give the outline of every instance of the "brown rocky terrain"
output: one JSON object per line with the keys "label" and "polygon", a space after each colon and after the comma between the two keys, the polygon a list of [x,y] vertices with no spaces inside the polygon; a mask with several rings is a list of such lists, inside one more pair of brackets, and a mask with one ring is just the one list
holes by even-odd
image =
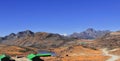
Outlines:
{"label": "brown rocky terrain", "polygon": [[[86,48],[81,46],[72,46],[68,47],[62,47],[51,50],[54,51],[57,55],[58,56],[48,57],[39,57],[45,61],[105,61],[109,59],[110,57],[111,56],[107,56],[103,54],[101,50],[94,50],[90,48]],[[19,59],[14,58],[17,60],[28,60],[25,58],[21,58],[23,59],[17,58]]]}
{"label": "brown rocky terrain", "polygon": [[95,42],[98,47],[106,48],[110,49],[119,48],[120,46],[120,32],[118,31],[119,32],[115,32],[109,33],[100,38],[96,39],[96,41]]}
{"label": "brown rocky terrain", "polygon": [[59,55],[56,57],[47,57],[47,58],[45,57],[41,58],[44,59],[45,61],[49,61],[47,60],[52,61],[105,61],[111,57],[103,55],[102,51],[100,50],[94,50],[89,48],[85,48],[81,46],[72,46],[70,47],[63,47],[55,49],[54,48],[54,52],[55,52]]}
{"label": "brown rocky terrain", "polygon": [[6,54],[12,56],[20,56],[18,55],[22,56],[25,56],[30,53],[36,53],[37,51],[37,49],[35,48],[27,47],[23,47],[13,46],[5,45],[1,44],[0,47],[0,54]]}
{"label": "brown rocky terrain", "polygon": [[120,56],[120,48],[115,48],[117,49],[113,49],[111,52],[110,50],[110,54],[112,54]]}

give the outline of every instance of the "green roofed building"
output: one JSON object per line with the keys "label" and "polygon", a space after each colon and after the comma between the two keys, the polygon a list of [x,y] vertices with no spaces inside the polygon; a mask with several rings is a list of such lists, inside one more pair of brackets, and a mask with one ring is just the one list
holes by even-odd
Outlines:
{"label": "green roofed building", "polygon": [[45,61],[39,58],[42,57],[47,57],[52,55],[48,53],[46,54],[35,54],[37,55],[33,54],[30,54],[26,57],[31,61]]}
{"label": "green roofed building", "polygon": [[31,61],[32,61],[33,58],[37,56],[34,54],[30,54],[26,57]]}
{"label": "green roofed building", "polygon": [[10,56],[8,56],[4,54],[2,55],[0,55],[0,61],[10,61]]}

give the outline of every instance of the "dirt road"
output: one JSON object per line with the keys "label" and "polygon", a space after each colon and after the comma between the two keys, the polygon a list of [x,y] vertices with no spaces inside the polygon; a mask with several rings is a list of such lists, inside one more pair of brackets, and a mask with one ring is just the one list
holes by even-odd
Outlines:
{"label": "dirt road", "polygon": [[120,56],[115,55],[111,54],[109,54],[109,51],[105,48],[106,49],[102,49],[103,54],[107,56],[108,56],[112,57],[105,61],[115,61],[119,59],[120,59]]}

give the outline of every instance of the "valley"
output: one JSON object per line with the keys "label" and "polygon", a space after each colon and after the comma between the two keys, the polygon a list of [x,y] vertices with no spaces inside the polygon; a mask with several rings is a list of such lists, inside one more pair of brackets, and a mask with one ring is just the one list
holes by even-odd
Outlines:
{"label": "valley", "polygon": [[[28,55],[32,53],[35,54],[39,54],[40,52],[44,54],[47,53],[49,53],[54,54],[50,57],[39,57],[45,61],[120,61],[120,43],[119,44],[120,36],[120,32],[109,32],[103,31],[104,35],[102,34],[101,36],[102,31],[99,31],[91,29],[87,29],[87,30],[79,34],[82,35],[84,37],[88,36],[86,37],[88,38],[84,38],[76,37],[74,33],[74,37],[70,35],[71,36],[66,36],[58,34],[43,32],[36,32],[36,33],[29,30],[18,32],[17,34],[13,33],[4,37],[0,37],[1,44],[0,45],[0,54],[5,54],[10,56],[17,61],[28,61],[27,56]],[[100,34],[99,37],[94,35],[96,35]],[[17,57],[21,57],[22,58],[17,58]],[[78,34],[77,35],[78,37]]]}

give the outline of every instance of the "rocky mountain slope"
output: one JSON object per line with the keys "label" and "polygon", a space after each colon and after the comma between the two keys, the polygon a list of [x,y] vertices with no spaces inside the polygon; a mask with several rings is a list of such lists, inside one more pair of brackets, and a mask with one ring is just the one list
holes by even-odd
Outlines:
{"label": "rocky mountain slope", "polygon": [[78,33],[76,33],[76,32],[71,35],[70,36],[74,38],[87,39],[95,39],[100,37],[108,33],[110,33],[110,31],[108,30],[102,30],[104,31],[99,30],[95,30],[91,28],[88,28],[88,29],[82,32]]}
{"label": "rocky mountain slope", "polygon": [[62,36],[58,34],[49,33],[43,32],[37,32],[35,33],[29,30],[25,30],[27,31],[18,32],[17,34],[11,33],[10,35],[3,37],[0,38],[2,44],[12,45],[23,46],[28,46],[40,48],[46,48],[55,47],[53,48],[57,47],[62,46],[67,42],[73,40],[73,39],[63,36]]}
{"label": "rocky mountain slope", "polygon": [[118,32],[112,32],[107,34],[100,38],[96,39],[97,41],[96,40],[96,45],[98,45],[98,46],[103,48],[107,48],[111,49],[120,47],[120,31],[116,31]]}

